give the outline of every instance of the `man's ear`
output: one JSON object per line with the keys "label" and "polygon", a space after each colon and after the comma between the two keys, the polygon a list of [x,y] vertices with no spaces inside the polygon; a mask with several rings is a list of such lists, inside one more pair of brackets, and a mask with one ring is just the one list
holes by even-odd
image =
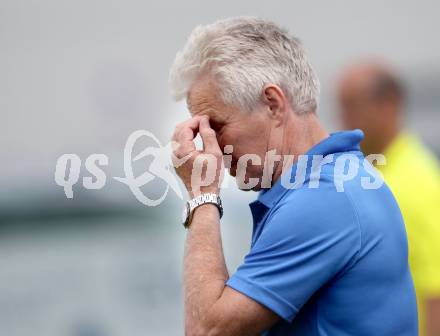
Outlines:
{"label": "man's ear", "polygon": [[275,84],[266,84],[263,89],[262,96],[263,94],[263,102],[265,106],[270,118],[276,121],[276,126],[279,126],[283,124],[285,115],[287,108],[288,104],[287,99],[280,87]]}

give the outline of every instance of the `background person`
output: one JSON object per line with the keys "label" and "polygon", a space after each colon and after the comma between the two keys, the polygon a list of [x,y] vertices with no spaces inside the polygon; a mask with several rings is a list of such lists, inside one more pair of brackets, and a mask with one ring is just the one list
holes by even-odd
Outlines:
{"label": "background person", "polygon": [[409,241],[409,259],[418,299],[420,335],[440,336],[440,171],[437,159],[421,142],[415,135],[404,129],[405,90],[401,81],[393,71],[383,64],[373,61],[367,61],[347,67],[341,76],[338,88],[338,99],[343,127],[348,129],[359,128],[365,132],[365,138],[361,145],[364,155],[382,153],[386,156],[386,164],[377,166],[395,195],[403,214]]}

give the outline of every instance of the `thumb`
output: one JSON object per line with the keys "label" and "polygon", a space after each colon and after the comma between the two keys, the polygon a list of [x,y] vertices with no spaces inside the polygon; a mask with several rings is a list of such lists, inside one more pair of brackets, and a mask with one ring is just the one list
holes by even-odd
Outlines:
{"label": "thumb", "polygon": [[204,150],[210,153],[212,153],[221,152],[220,147],[219,147],[215,132],[210,126],[208,117],[205,117],[200,120],[199,129],[200,134],[203,142],[204,148]]}

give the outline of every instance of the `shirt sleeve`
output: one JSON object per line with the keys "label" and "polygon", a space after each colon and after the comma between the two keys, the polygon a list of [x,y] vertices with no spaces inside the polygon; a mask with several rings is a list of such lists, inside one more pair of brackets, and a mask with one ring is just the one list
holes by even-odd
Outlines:
{"label": "shirt sleeve", "polygon": [[314,197],[288,197],[275,208],[269,212],[264,228],[241,265],[228,281],[227,285],[265,306],[287,321],[291,322],[299,310],[320,287],[341,272],[353,262],[360,248],[360,230],[358,221],[353,207],[345,193],[331,193],[326,195],[310,189],[305,192],[319,194],[319,200]]}

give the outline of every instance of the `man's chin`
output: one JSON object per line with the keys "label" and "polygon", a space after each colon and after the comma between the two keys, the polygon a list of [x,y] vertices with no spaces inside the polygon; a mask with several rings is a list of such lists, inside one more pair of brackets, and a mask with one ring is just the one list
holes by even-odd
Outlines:
{"label": "man's chin", "polygon": [[[255,186],[249,186],[249,181],[250,177],[246,176],[244,179],[244,181],[240,181],[240,183],[237,179],[237,167],[236,165],[232,165],[229,169],[229,175],[233,177],[234,177],[237,186],[239,190],[244,191],[260,191],[261,189],[261,184],[260,180]],[[257,177],[253,177],[253,179],[256,178],[260,179]]]}
{"label": "man's chin", "polygon": [[229,170],[229,174],[233,177],[235,178],[236,176],[237,171],[237,167],[234,165],[230,167]]}
{"label": "man's chin", "polygon": [[261,189],[261,185],[259,182],[258,184],[254,186],[249,186],[246,182],[245,184],[241,183],[238,182],[236,178],[235,177],[235,181],[237,186],[239,190],[244,191],[260,191]]}

